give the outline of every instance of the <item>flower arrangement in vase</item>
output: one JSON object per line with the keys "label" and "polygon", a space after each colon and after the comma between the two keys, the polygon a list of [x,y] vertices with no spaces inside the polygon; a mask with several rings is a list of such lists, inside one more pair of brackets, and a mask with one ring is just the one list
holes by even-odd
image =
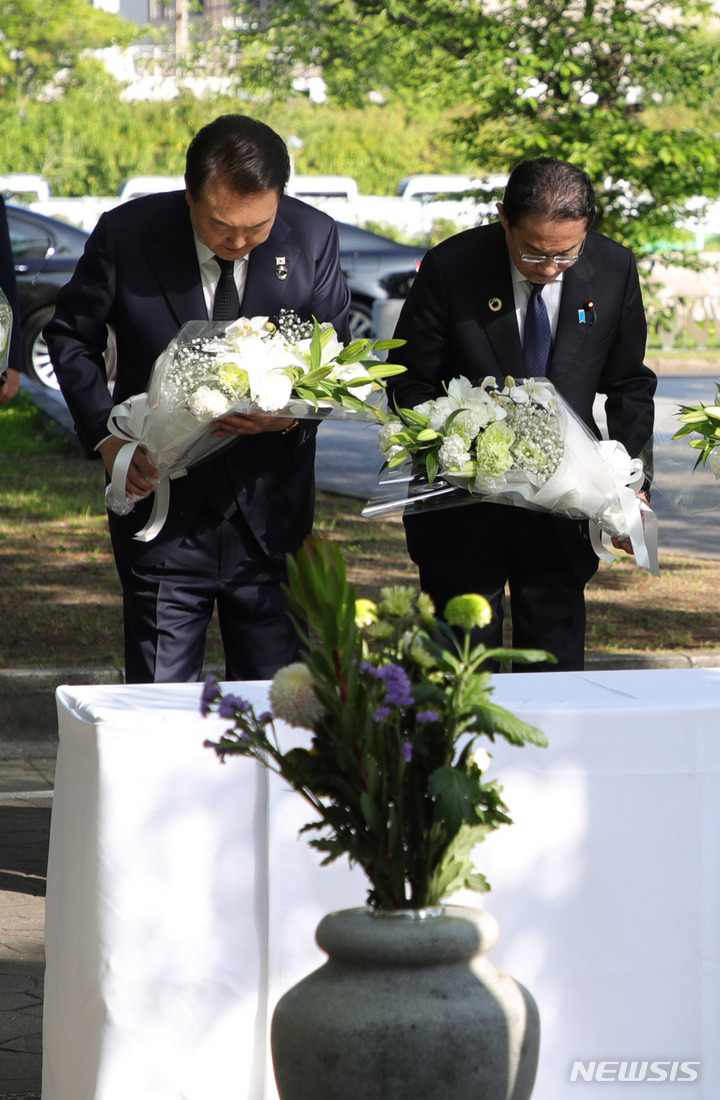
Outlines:
{"label": "flower arrangement in vase", "polygon": [[[492,649],[472,643],[472,630],[488,623],[491,609],[483,596],[468,594],[450,600],[441,623],[429,598],[406,585],[383,588],[378,603],[357,599],[338,546],[326,540],[308,539],[296,556],[288,558],[290,611],[303,643],[302,661],[279,670],[269,687],[270,710],[259,714],[240,696],[223,692],[213,676],[203,686],[202,713],[216,712],[233,724],[217,739],[205,742],[223,759],[236,754],[252,757],[277,773],[309,803],[316,816],[303,829],[317,834],[310,841],[328,863],[344,855],[361,866],[369,881],[368,904],[372,910],[426,910],[461,888],[487,891],[488,883],[472,864],[471,851],[488,833],[511,820],[497,781],[486,777],[490,756],[479,740],[501,737],[516,745],[546,745],[545,735],[492,701],[491,662],[531,662],[549,659],[545,651]],[[312,731],[311,746],[287,745],[288,730],[276,727],[275,720]]]}

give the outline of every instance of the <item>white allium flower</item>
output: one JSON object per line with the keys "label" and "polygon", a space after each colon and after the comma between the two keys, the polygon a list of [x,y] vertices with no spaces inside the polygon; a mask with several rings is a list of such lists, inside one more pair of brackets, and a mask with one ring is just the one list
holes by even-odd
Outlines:
{"label": "white allium flower", "polygon": [[196,392],[189,397],[188,406],[192,414],[198,419],[204,421],[210,421],[222,416],[230,410],[231,403],[222,391],[206,386],[200,386]]}
{"label": "white allium flower", "polygon": [[310,670],[303,662],[296,662],[282,668],[276,673],[269,690],[269,699],[274,715],[292,726],[313,729],[316,722],[325,712],[314,691]]}

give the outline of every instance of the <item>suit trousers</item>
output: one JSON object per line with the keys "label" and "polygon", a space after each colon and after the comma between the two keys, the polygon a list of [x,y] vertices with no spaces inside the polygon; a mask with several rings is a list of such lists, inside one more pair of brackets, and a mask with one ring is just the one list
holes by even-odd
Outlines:
{"label": "suit trousers", "polygon": [[299,641],[288,614],[287,603],[281,587],[287,578],[285,567],[270,560],[256,541],[239,511],[223,519],[205,504],[187,535],[177,544],[170,547],[164,560],[151,566],[131,564],[116,555],[116,563],[123,590],[125,642],[125,677],[127,683],[193,682],[201,680],[207,630],[216,605],[225,654],[225,679],[230,680],[270,679],[279,668],[299,658]]}
{"label": "suit trousers", "polygon": [[473,592],[486,596],[494,612],[491,625],[475,633],[474,641],[490,648],[502,646],[506,584],[510,592],[513,648],[545,649],[556,657],[557,663],[515,664],[513,671],[572,671],[584,668],[585,611],[584,587],[592,572],[584,577],[569,557],[580,536],[578,523],[509,505],[471,503],[454,508],[439,509],[404,517],[410,555],[418,566],[421,588],[431,596],[440,615],[451,596]]}

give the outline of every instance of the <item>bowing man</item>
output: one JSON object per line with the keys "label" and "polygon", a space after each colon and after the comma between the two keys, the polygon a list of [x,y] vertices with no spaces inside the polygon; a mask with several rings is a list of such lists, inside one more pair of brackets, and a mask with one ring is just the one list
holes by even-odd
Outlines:
{"label": "bowing man", "polygon": [[[477,382],[491,375],[503,386],[506,377],[547,377],[589,428],[600,437],[592,412],[596,395],[603,394],[609,438],[620,441],[633,458],[652,440],[655,375],[644,363],[646,323],[635,261],[630,251],[591,229],[596,213],[594,190],[587,174],[574,165],[549,157],[520,163],[511,174],[498,210],[499,222],[462,232],[428,251],[400,316],[394,336],[407,341],[394,355],[408,370],[390,381],[390,397],[398,407],[411,407],[444,394],[444,385],[460,375]],[[506,584],[512,600],[512,645],[545,649],[556,656],[558,664],[521,665],[518,670],[578,670],[584,666],[585,611],[584,588],[599,566],[584,522],[491,502],[407,515],[404,521],[410,557],[418,565],[421,587],[432,596],[440,613],[450,597],[463,592],[481,593],[490,601],[495,616],[480,638],[489,646],[501,645]],[[631,544],[614,540],[616,546],[631,553]]]}
{"label": "bowing man", "polygon": [[[154,361],[186,321],[278,314],[281,309],[293,310],[303,319],[332,323],[342,341],[348,341],[349,291],[340,267],[337,230],[332,218],[284,194],[290,170],[287,148],[277,132],[247,116],[227,115],[215,119],[196,134],[186,152],[185,191],[151,195],[120,205],[100,218],[73,276],[58,297],[56,313],[44,331],[60,386],[88,455],[100,454],[109,476],[122,442],[107,432],[110,407],[146,390]],[[110,538],[123,591],[126,681],[135,683],[197,681],[202,675],[206,630],[216,604],[225,653],[225,678],[232,680],[267,678],[297,656],[297,643],[280,585],[286,580],[285,555],[297,550],[313,526],[315,423],[254,414],[225,416],[215,423],[215,432],[235,438],[231,446],[172,483],[168,518],[158,537],[147,543],[132,540],[149,518],[156,471],[140,447],[127,472],[126,494],[144,498],[128,516],[109,515]],[[117,373],[113,396],[108,391],[103,357],[109,324],[117,342]]]}

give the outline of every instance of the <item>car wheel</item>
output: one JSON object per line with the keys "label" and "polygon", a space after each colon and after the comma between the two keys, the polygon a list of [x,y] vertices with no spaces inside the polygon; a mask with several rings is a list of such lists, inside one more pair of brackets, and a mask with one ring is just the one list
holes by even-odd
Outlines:
{"label": "car wheel", "polygon": [[[23,350],[25,370],[32,381],[48,389],[59,390],[59,385],[52,364],[48,348],[42,334],[44,328],[52,318],[55,310],[51,305],[38,310],[23,322]],[[114,334],[110,330],[105,357],[108,381],[112,382],[115,378],[117,357]]]}
{"label": "car wheel", "polygon": [[49,389],[58,390],[59,386],[52,365],[47,345],[42,335],[42,330],[52,317],[54,312],[53,307],[45,307],[38,310],[25,320],[23,324],[23,350],[25,369],[31,380],[39,385]]}
{"label": "car wheel", "polygon": [[372,313],[369,305],[356,299],[351,300],[348,319],[351,335],[353,339],[373,339]]}

